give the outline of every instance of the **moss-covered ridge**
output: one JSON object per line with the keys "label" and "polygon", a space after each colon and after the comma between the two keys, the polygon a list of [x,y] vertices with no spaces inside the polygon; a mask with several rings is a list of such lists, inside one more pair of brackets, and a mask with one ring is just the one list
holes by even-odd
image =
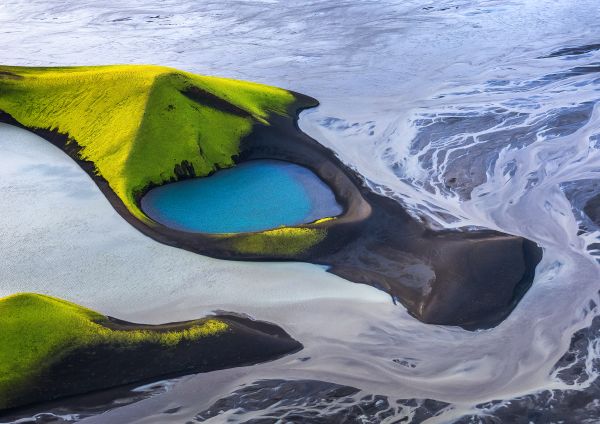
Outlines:
{"label": "moss-covered ridge", "polygon": [[49,129],[65,135],[78,146],[80,159],[93,162],[96,173],[107,181],[113,191],[136,218],[145,221],[149,220],[139,208],[136,196],[150,185],[158,185],[185,175],[205,176],[219,168],[233,165],[233,158],[238,154],[241,139],[250,132],[254,124],[267,124],[271,114],[285,114],[295,95],[285,90],[248,82],[197,75],[165,67],[138,65],[116,65],[95,67],[33,68],[0,66],[0,110],[10,115],[23,126],[33,129]]}
{"label": "moss-covered ridge", "polygon": [[[206,176],[219,169],[232,166],[241,152],[241,141],[250,136],[257,127],[269,127],[278,117],[293,123],[299,104],[314,106],[316,101],[306,98],[299,102],[299,95],[286,90],[255,83],[192,74],[167,67],[146,65],[111,65],[113,66],[38,68],[0,66],[0,121],[21,125],[52,141],[78,161],[93,178],[118,211],[138,229],[162,241],[181,243],[182,234],[173,235],[171,230],[152,220],[141,209],[140,198],[149,188],[187,177]],[[284,227],[266,232],[196,236],[193,243],[205,246],[202,253],[233,258],[296,258],[325,240],[328,225],[315,223],[298,227]]]}
{"label": "moss-covered ridge", "polygon": [[29,404],[162,377],[210,371],[272,360],[301,349],[302,345],[275,324],[224,314],[190,321],[156,325],[135,324],[108,317],[84,307],[46,295],[22,293],[0,299],[0,411]]}
{"label": "moss-covered ridge", "polygon": [[111,328],[109,318],[91,310],[63,300],[39,294],[22,293],[0,299],[0,333],[2,341],[0,345],[0,410],[12,404],[12,396],[25,389],[40,372],[58,362],[71,351],[83,348],[92,348],[99,345],[113,345],[123,347],[145,344],[157,344],[166,347],[173,347],[185,341],[197,341],[206,337],[213,337],[228,330],[228,324],[218,319],[207,319],[190,322],[186,328],[172,331],[153,331],[146,329],[119,330]]}

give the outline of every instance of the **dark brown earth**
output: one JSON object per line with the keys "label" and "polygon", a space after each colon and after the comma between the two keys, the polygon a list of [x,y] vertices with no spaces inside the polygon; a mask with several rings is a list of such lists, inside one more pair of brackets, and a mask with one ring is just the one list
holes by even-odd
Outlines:
{"label": "dark brown earth", "polygon": [[469,329],[489,328],[499,324],[513,309],[532,283],[536,266],[541,258],[541,249],[534,243],[523,238],[488,230],[478,231],[433,231],[411,217],[398,202],[373,192],[364,185],[360,176],[340,162],[332,151],[326,149],[298,129],[297,120],[293,121],[293,131],[283,117],[276,117],[270,127],[258,127],[244,143],[241,159],[277,158],[301,164],[311,169],[330,185],[347,212],[341,219],[329,222],[329,237],[306,255],[306,261],[332,266],[329,271],[351,281],[372,285],[386,291],[397,301],[405,305],[412,315],[424,322],[445,325],[457,325]]}
{"label": "dark brown earth", "polygon": [[[296,93],[297,100],[290,108],[287,116],[271,116],[269,125],[255,124],[252,133],[242,141],[238,162],[256,159],[278,159],[296,163],[311,169],[331,187],[345,213],[336,219],[318,225],[327,230],[327,237],[313,248],[294,256],[260,255],[244,254],[234,249],[230,239],[207,234],[189,233],[172,229],[157,223],[147,224],[140,221],[127,210],[102,177],[95,174],[93,163],[79,160],[79,146],[66,135],[44,129],[29,129],[66,151],[90,175],[113,206],[131,225],[159,242],[216,258],[238,260],[298,260],[330,266],[329,271],[353,282],[371,285],[389,293],[395,301],[403,304],[414,317],[427,323],[458,326],[473,330],[496,326],[509,314],[531,285],[537,264],[541,258],[541,249],[534,243],[523,238],[491,231],[433,231],[410,216],[398,202],[375,193],[365,186],[360,176],[341,162],[332,152],[298,129],[297,120],[301,110],[319,105],[315,99]],[[185,94],[193,100],[221,109],[221,102],[199,90]],[[178,165],[175,180],[194,177],[195,173],[189,162]],[[22,126],[9,115],[0,112],[0,122]],[[138,202],[152,186],[137,195]]]}
{"label": "dark brown earth", "polygon": [[[301,350],[303,346],[278,326],[269,323],[231,315],[220,315],[212,317],[228,324],[229,328],[222,333],[201,338],[196,341],[185,341],[169,347],[159,343],[122,344],[110,343],[72,350],[39,374],[19,393],[15,393],[11,400],[12,406],[17,407],[129,384],[155,381],[160,378],[168,378],[193,373],[204,372],[264,362]],[[112,329],[127,331],[139,330],[156,331],[165,331],[184,330],[199,322],[199,320],[159,325],[136,324],[110,318],[108,322],[102,324]],[[15,414],[15,410],[2,412],[2,414]]]}

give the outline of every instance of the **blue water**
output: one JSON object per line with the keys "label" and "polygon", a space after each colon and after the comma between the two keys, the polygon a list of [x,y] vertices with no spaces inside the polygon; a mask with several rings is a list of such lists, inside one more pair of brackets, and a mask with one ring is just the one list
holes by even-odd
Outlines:
{"label": "blue water", "polygon": [[164,185],[150,190],[142,200],[142,208],[147,215],[156,221],[172,228],[189,232],[222,233],[250,232],[306,223],[325,217],[338,215],[343,211],[330,188],[315,174],[307,168],[287,162],[271,160],[258,160],[247,162],[226,170],[220,171],[209,177],[192,179]]}

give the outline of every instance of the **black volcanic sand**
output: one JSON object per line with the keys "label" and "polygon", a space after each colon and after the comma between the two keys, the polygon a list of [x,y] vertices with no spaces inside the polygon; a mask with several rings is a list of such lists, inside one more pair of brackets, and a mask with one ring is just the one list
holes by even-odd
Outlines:
{"label": "black volcanic sand", "polygon": [[353,387],[315,380],[259,380],[250,385],[240,387],[231,393],[220,398],[195,416],[195,422],[209,422],[222,412],[237,409],[252,411],[253,418],[243,424],[294,423],[326,424],[333,423],[356,424],[377,424],[387,419],[395,423],[420,423],[434,416],[449,404],[431,400],[402,400],[394,401],[383,395],[367,394]]}
{"label": "black volcanic sand", "polygon": [[[394,400],[384,395],[366,393],[356,388],[318,380],[293,380],[270,379],[257,381],[239,386],[231,392],[214,393],[216,400],[205,408],[195,413],[192,419],[186,418],[186,423],[194,423],[215,422],[218,416],[227,412],[235,414],[240,411],[251,412],[251,418],[242,422],[246,424],[302,423],[319,424],[379,424],[385,419],[390,419],[395,423],[418,424],[434,416],[450,405],[446,403],[428,399],[406,399]],[[77,422],[84,418],[96,416],[115,408],[140,401],[154,395],[147,393],[138,393],[131,391],[134,387],[122,388],[71,398],[68,404],[53,402],[38,405],[34,408],[24,408],[14,412],[5,418],[24,424],[65,423]],[[153,422],[182,423],[185,418],[175,415],[184,408],[176,403],[151,418]],[[126,413],[119,418],[117,422],[135,421],[137,417],[128,417]],[[152,391],[156,394],[165,391],[159,382]],[[56,418],[58,414],[65,418]]]}
{"label": "black volcanic sand", "polygon": [[[541,258],[541,249],[534,243],[523,238],[492,231],[432,231],[410,216],[398,202],[373,192],[363,184],[360,176],[340,162],[333,153],[299,130],[296,121],[276,116],[270,127],[259,126],[243,143],[242,160],[276,158],[301,164],[311,169],[331,186],[346,212],[343,218],[326,223],[331,236],[307,254],[304,260],[332,266],[329,271],[351,281],[372,285],[387,292],[406,307],[413,316],[427,323],[446,325],[457,325],[467,329],[489,328],[499,324],[513,309],[532,283],[536,266]],[[310,104],[311,99],[300,97],[305,101],[300,110]]]}
{"label": "black volcanic sand", "polygon": [[[172,346],[151,342],[132,344],[109,343],[73,350],[36,376],[33,381],[12,399],[12,405],[17,407],[129,384],[154,381],[158,379],[266,362],[300,350],[304,347],[277,325],[231,315],[210,316],[226,323],[229,328],[221,333],[200,338],[194,341],[184,341]],[[164,332],[185,330],[199,321],[190,321],[158,325],[135,324],[108,317],[110,322],[102,324],[109,328],[124,331],[140,330]],[[20,411],[12,409],[2,413],[17,416]]]}
{"label": "black volcanic sand", "polygon": [[589,217],[592,222],[598,226],[600,226],[600,194],[599,194],[589,199],[583,210],[585,214]]}
{"label": "black volcanic sand", "polygon": [[[426,323],[460,326],[467,329],[481,329],[496,326],[509,314],[532,283],[536,266],[541,258],[541,249],[534,243],[523,238],[492,231],[431,231],[411,217],[397,201],[374,193],[364,185],[359,175],[339,161],[333,152],[299,130],[297,122],[299,111],[319,105],[315,99],[296,93],[297,101],[288,109],[289,116],[271,116],[269,126],[256,124],[251,134],[243,140],[237,162],[256,159],[275,159],[288,161],[310,168],[331,187],[345,212],[341,217],[317,225],[328,230],[325,240],[303,253],[293,256],[260,255],[244,254],[233,248],[231,239],[204,234],[182,232],[156,223],[148,225],[131,215],[103,178],[95,174],[93,163],[80,160],[77,143],[67,143],[68,136],[49,130],[29,129],[66,151],[93,179],[117,211],[132,225],[145,234],[163,243],[216,258],[239,260],[298,260],[331,266],[328,271],[354,282],[372,285],[390,294],[394,300],[403,304],[413,316]],[[192,99],[231,112],[228,107],[199,91],[186,93]],[[194,168],[186,162],[176,166],[176,180],[195,177]],[[0,121],[23,127],[9,115],[0,112]],[[151,187],[138,194],[138,202]]]}

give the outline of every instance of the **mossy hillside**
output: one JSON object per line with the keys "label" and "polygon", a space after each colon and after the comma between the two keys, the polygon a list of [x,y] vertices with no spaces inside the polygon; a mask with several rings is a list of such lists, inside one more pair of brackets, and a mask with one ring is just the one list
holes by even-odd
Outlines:
{"label": "mossy hillside", "polygon": [[9,114],[20,123],[29,128],[50,129],[66,135],[79,146],[81,159],[93,162],[99,175],[103,177],[132,214],[142,221],[150,222],[136,203],[136,195],[150,185],[159,185],[176,177],[175,168],[185,161],[193,166],[196,175],[203,176],[219,168],[233,165],[232,157],[239,153],[239,144],[256,123],[267,124],[272,114],[284,114],[295,98],[289,91],[259,84],[191,74],[166,67],[138,65],[117,65],[96,67],[46,68],[0,67],[0,110]]}
{"label": "mossy hillside", "polygon": [[282,227],[276,229],[264,231],[259,233],[243,234],[236,236],[232,239],[232,245],[236,251],[244,254],[261,256],[264,255],[276,255],[284,257],[292,257],[303,253],[312,247],[324,240],[327,234],[326,230],[321,228],[299,227]]}
{"label": "mossy hillside", "polygon": [[72,350],[97,345],[113,344],[117,347],[132,346],[141,343],[155,343],[163,345],[167,348],[174,346],[184,341],[199,341],[203,338],[219,335],[228,329],[228,324],[216,319],[206,319],[191,323],[190,327],[184,330],[159,332],[148,330],[114,330],[101,325],[107,322],[107,317],[91,310],[63,300],[44,295],[24,293],[14,295],[0,299],[0,409],[11,404],[11,396],[17,393],[35,378],[36,374],[55,363]]}

